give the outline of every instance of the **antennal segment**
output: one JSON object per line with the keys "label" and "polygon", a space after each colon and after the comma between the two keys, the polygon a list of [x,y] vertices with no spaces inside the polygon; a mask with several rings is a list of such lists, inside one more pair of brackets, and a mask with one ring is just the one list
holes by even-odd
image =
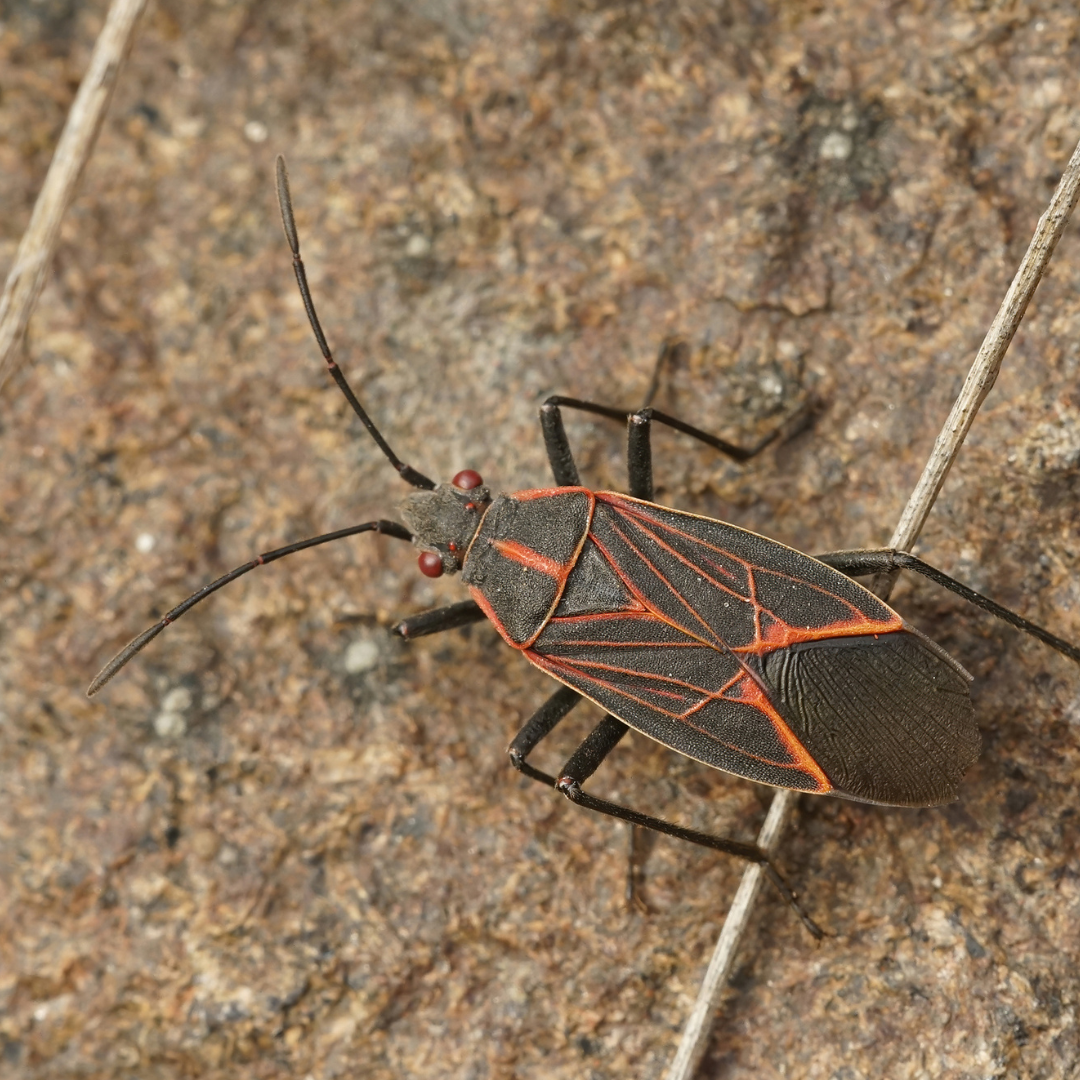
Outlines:
{"label": "antennal segment", "polygon": [[171,610],[157,623],[136,637],[101,670],[88,687],[87,696],[92,696],[114,677],[128,662],[140,652],[167,626],[209,595],[250,571],[287,555],[329,542],[365,532],[371,531],[409,541],[413,540],[411,532],[399,523],[386,520],[375,520],[297,542],[259,555],[203,587]]}
{"label": "antennal segment", "polygon": [[317,315],[307,280],[305,268],[301,257],[284,158],[280,154],[276,160],[276,176],[278,200],[285,234],[292,253],[294,271],[308,319],[331,376],[383,453],[405,481],[417,488],[431,490],[436,486],[434,482],[398,458],[359,401],[332,355]]}

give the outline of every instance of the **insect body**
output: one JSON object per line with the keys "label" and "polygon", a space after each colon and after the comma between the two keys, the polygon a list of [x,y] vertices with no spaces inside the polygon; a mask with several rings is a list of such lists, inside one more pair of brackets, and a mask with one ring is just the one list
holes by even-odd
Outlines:
{"label": "insect body", "polygon": [[[980,747],[964,671],[862,586],[820,562],[743,529],[607,492],[559,488],[499,496],[488,508],[465,555],[462,576],[474,599],[505,640],[541,668],[631,727],[694,759],[762,783],[883,803],[925,806],[949,800]],[[411,496],[409,501],[439,498],[425,493]]]}
{"label": "insect body", "polygon": [[[508,747],[514,768],[590,809],[761,864],[813,933],[821,933],[797,904],[765,852],[756,846],[692,830],[586,793],[582,786],[630,727],[703,763],[762,783],[889,805],[930,806],[951,800],[980,747],[965,670],[852,577],[912,568],[1080,662],[1080,650],[904,552],[888,550],[836,552],[814,558],[730,524],[661,507],[653,502],[651,424],[662,423],[741,461],[761,451],[776,435],[743,449],[651,408],[629,412],[571,398],[551,397],[541,409],[541,423],[556,487],[492,496],[477,472],[464,470],[440,485],[398,459],[364,409],[333,359],[315,311],[300,254],[283,161],[278,160],[278,190],[282,216],[307,314],[331,375],[389,462],[415,490],[401,506],[405,524],[377,519],[259,555],[195,593],[130,643],[93,679],[92,695],[170,623],[208,595],[246,572],[297,551],[362,532],[379,532],[420,546],[420,571],[430,576],[459,572],[473,599],[405,619],[394,630],[409,639],[488,618],[510,645],[563,684],[528,720]],[[561,419],[564,407],[628,422],[629,496],[582,487]],[[534,768],[526,758],[584,696],[607,712],[555,777]]]}

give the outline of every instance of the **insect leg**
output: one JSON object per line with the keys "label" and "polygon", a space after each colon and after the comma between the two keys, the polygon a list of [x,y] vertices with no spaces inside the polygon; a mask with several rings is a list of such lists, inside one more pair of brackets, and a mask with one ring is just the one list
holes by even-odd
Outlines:
{"label": "insect leg", "polygon": [[[525,759],[538,743],[549,734],[554,728],[581,699],[581,694],[565,686],[556,691],[526,723],[517,734],[508,749],[512,765],[520,772],[552,788],[559,787],[556,778],[528,764]],[[634,881],[635,825],[631,823],[629,858],[626,899],[632,905],[636,900]]]}
{"label": "insect leg", "polygon": [[447,606],[419,613],[403,620],[393,627],[391,632],[407,640],[452,629],[485,619],[486,617],[479,605],[470,599]]}
{"label": "insect leg", "polygon": [[[548,455],[556,482],[561,486],[579,486],[580,480],[561,418],[561,406],[589,412],[622,422],[630,419],[630,410],[623,410],[567,397],[553,396],[546,400],[540,411],[541,423]],[[656,393],[662,368],[677,349],[685,348],[685,344],[677,339],[669,339],[663,343],[657,360],[651,385],[646,398],[646,407]],[[631,493],[634,497],[652,499],[651,478],[651,457],[649,453],[647,431],[645,437],[645,453],[649,458],[649,495],[638,494],[631,476]]]}
{"label": "insect leg", "polygon": [[540,410],[540,419],[546,448],[555,481],[560,486],[580,486],[580,477],[569,444],[561,416],[560,405],[570,400],[554,397],[547,399]]}
{"label": "insect leg", "polygon": [[555,778],[528,764],[525,759],[540,741],[545,738],[581,699],[581,695],[570,688],[563,686],[550,697],[523,726],[507,748],[512,765],[519,771],[533,779],[553,788],[558,785]]}
{"label": "insect leg", "polygon": [[[807,406],[801,407],[758,442],[748,447],[738,446],[650,406],[637,410],[619,409],[584,400],[556,395],[547,399],[541,409],[541,420],[550,461],[558,483],[576,486],[579,482],[559,410],[568,408],[620,421],[628,421],[633,429],[635,423],[647,428],[643,440],[646,448],[648,444],[647,427],[652,422],[659,423],[689,436],[715,449],[738,462],[745,462],[759,454],[786,432],[793,433],[797,425],[805,421],[810,412]],[[635,488],[634,469],[638,470],[642,488],[646,486],[643,461],[640,457],[642,451],[633,449],[635,436],[631,432],[631,488]],[[648,485],[651,489],[651,463]],[[631,490],[635,497],[646,498]],[[633,460],[634,454],[639,457],[636,465]]]}
{"label": "insect leg", "polygon": [[937,584],[957,594],[969,602],[1041,641],[1075,661],[1080,662],[1080,649],[947,575],[924,561],[908,553],[891,549],[835,551],[814,557],[820,561],[852,577],[909,569],[926,576]]}
{"label": "insect leg", "polygon": [[[561,418],[561,406],[588,412],[621,422],[628,421],[632,411],[610,407],[569,397],[553,396],[546,400],[540,411],[541,422],[550,463],[557,483],[566,486],[576,486],[580,484],[580,480]],[[674,356],[677,350],[685,349],[685,343],[678,339],[668,339],[662,344],[645,402],[646,407],[650,404],[658,388],[662,370],[669,358]],[[649,485],[650,495],[638,495],[631,477],[631,493],[636,497],[652,499],[650,480]],[[649,454],[647,432],[645,438],[645,454]],[[649,471],[651,476],[651,455]]]}
{"label": "insect leg", "polygon": [[[654,498],[651,438],[652,415],[649,405],[658,388],[661,370],[668,358],[676,348],[685,348],[685,344],[666,341],[661,348],[643,410],[627,417],[627,462],[629,495],[651,502]],[[628,827],[628,848],[625,897],[628,905],[632,908],[646,909],[645,901],[638,895],[636,854],[639,846],[639,827],[631,822]]]}
{"label": "insect leg", "polygon": [[627,459],[629,493],[632,497],[650,501],[654,500],[654,491],[652,467],[651,436],[652,411],[646,408],[627,417],[628,440]]}
{"label": "insect leg", "polygon": [[792,891],[780,875],[767,853],[756,845],[720,837],[685,828],[675,824],[593,796],[585,792],[581,787],[626,733],[627,726],[609,714],[594,728],[564,766],[554,786],[573,802],[589,809],[680,839],[729,854],[762,866],[765,872],[811,933],[819,939],[824,936],[823,932],[800,905]]}

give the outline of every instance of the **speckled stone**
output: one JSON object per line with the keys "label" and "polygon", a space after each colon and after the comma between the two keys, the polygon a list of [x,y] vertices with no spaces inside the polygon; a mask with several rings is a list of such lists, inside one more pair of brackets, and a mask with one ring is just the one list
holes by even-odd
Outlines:
{"label": "speckled stone", "polygon": [[[304,321],[274,203],[273,158],[286,153],[313,290],[341,365],[401,456],[440,478],[473,466],[498,490],[549,482],[535,410],[554,391],[636,407],[651,384],[659,343],[680,334],[689,348],[659,379],[658,405],[735,440],[750,441],[808,402],[814,423],[744,467],[667,433],[656,437],[659,498],[813,551],[885,543],[1080,129],[1080,17],[1073,3],[493,3],[163,0],[150,7],[65,229],[26,347],[29,361],[0,401],[0,1075],[23,1077],[653,1078],[663,1075],[741,870],[731,859],[659,838],[644,853],[644,914],[624,907],[625,832],[512,773],[504,746],[553,686],[482,625],[405,645],[386,633],[394,617],[462,597],[457,581],[419,576],[414,553],[392,538],[363,536],[261,569],[184,617],[92,702],[83,689],[105,659],[177,600],[261,549],[394,512],[403,490],[327,378]],[[1078,1073],[1080,671],[922,582],[902,581],[895,604],[970,669],[985,749],[952,807],[914,812],[803,798],[779,861],[833,937],[816,945],[772,892],[763,894],[702,1072],[703,1077],[909,1078],[1066,1077]],[[1080,230],[1073,224],[927,527],[922,556],[1074,640],[1080,639],[1077,527],[1080,484]],[[106,4],[7,3],[0,35],[0,269],[13,256]],[[743,840],[755,835],[770,794],[630,736],[591,783],[595,791]],[[567,423],[588,484],[625,485],[619,426],[574,418]],[[536,756],[555,769],[598,716],[582,707]]]}

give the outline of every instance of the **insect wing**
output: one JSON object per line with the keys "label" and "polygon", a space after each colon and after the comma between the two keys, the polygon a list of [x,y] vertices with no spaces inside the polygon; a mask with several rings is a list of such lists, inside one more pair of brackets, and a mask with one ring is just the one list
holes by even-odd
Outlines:
{"label": "insect wing", "polygon": [[861,586],[799,552],[733,526],[608,493],[599,493],[587,543],[547,626],[527,654],[533,662],[640,731],[689,756],[753,780],[803,790],[900,805],[929,805],[949,800],[980,746],[964,672],[935,646],[905,626],[898,615]]}
{"label": "insect wing", "polygon": [[599,493],[590,536],[641,603],[692,636],[743,656],[761,655],[800,642],[833,637],[888,633],[904,628],[899,616],[862,586],[808,556],[763,537],[725,523],[667,509],[610,493]]}
{"label": "insect wing", "polygon": [[646,610],[623,613],[560,615],[556,613],[532,648],[524,653],[532,662],[638,730],[664,744],[705,763],[763,783],[822,793],[830,791],[830,782],[776,712],[736,656],[695,639]]}

